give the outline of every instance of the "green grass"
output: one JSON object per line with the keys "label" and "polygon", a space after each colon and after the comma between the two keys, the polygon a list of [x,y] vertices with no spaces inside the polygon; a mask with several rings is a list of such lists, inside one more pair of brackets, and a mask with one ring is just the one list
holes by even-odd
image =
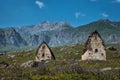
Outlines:
{"label": "green grass", "polygon": [[[45,63],[46,68],[24,68],[20,67],[21,64],[29,60],[34,60],[35,58],[35,56],[36,50],[25,52],[26,51],[10,53],[5,55],[1,55],[0,58],[0,62],[4,61],[5,62],[11,65],[15,65],[13,67],[9,68],[0,68],[0,79],[5,78],[5,80],[120,80],[120,70],[116,70],[101,72],[85,72],[81,70],[101,69],[100,68],[110,67],[114,68],[116,67],[120,67],[120,54],[119,45],[112,45],[119,49],[116,51],[111,51],[107,50],[107,61],[80,61],[81,59],[82,52],[83,46],[78,44],[76,45],[68,46],[64,46],[53,48],[52,49],[53,52],[56,58],[56,60],[55,61],[51,61],[47,63]],[[8,58],[8,55],[15,55],[15,57],[13,58]],[[110,46],[109,44],[108,46]]]}

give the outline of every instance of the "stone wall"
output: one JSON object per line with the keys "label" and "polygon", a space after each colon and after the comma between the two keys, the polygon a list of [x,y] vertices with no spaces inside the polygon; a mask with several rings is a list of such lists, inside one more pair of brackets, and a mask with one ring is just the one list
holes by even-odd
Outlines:
{"label": "stone wall", "polygon": [[37,54],[35,60],[36,61],[49,60],[53,59],[52,58],[52,54],[50,50],[46,44],[44,42],[39,48],[37,52]]}
{"label": "stone wall", "polygon": [[106,60],[106,54],[105,47],[101,38],[99,34],[100,33],[94,32],[89,36],[89,37],[85,45],[84,51],[82,52],[84,52],[82,56],[82,60],[89,60],[87,59],[94,60]]}

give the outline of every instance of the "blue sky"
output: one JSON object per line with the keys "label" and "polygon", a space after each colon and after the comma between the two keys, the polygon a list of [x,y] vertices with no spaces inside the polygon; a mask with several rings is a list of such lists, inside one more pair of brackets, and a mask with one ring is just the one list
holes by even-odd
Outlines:
{"label": "blue sky", "polygon": [[55,22],[60,21],[64,21],[69,23],[75,27],[77,26],[86,24],[91,22],[94,21],[101,19],[109,19],[113,21],[120,21],[120,0],[0,0],[0,27],[11,27],[24,26],[29,25],[42,23],[40,22],[45,21]]}

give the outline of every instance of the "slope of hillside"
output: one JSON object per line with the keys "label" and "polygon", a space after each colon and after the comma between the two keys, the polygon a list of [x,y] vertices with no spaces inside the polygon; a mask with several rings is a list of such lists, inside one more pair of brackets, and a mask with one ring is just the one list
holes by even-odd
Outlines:
{"label": "slope of hillside", "polygon": [[82,32],[86,32],[84,33],[89,34],[93,31],[96,30],[98,31],[105,42],[107,44],[113,44],[111,43],[115,44],[116,43],[120,43],[120,23],[118,22],[112,22],[109,20],[98,20],[98,21],[82,26],[79,27],[75,30]]}
{"label": "slope of hillside", "polygon": [[13,48],[14,50],[15,47],[19,47],[19,48],[23,46],[27,45],[23,38],[22,38],[18,32],[15,32],[17,31],[13,28],[6,28],[4,29],[0,29],[0,51],[4,51],[9,50]]}
{"label": "slope of hillside", "polygon": [[[25,68],[21,67],[21,64],[28,61],[36,59],[35,58],[35,56],[36,50],[30,51],[25,51],[12,53],[4,55],[0,55],[0,79],[10,80],[14,79],[21,80],[81,80],[79,79],[84,80],[119,80],[120,78],[120,57],[120,45],[108,45],[114,47],[118,50],[117,51],[113,51],[107,50],[107,61],[81,61],[82,49],[83,48],[82,45],[77,44],[77,45],[68,46],[64,46],[52,48],[52,50],[56,58],[56,60],[54,61],[50,61],[45,63],[41,63],[41,67],[40,65],[39,68]],[[10,66],[5,67],[2,63],[5,63],[9,65]],[[108,71],[100,71],[100,69],[108,69]]]}

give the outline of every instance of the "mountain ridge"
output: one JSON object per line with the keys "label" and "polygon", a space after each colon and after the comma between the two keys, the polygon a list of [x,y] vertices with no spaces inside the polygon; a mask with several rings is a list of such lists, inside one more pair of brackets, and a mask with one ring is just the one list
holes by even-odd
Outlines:
{"label": "mountain ridge", "polygon": [[[25,48],[30,48],[30,47],[34,48],[38,47],[41,43],[43,41],[47,42],[48,44],[49,45],[53,47],[58,46],[68,45],[77,44],[82,44],[86,41],[88,36],[92,31],[96,30],[98,31],[105,42],[107,44],[115,44],[120,43],[120,22],[113,22],[109,20],[98,20],[82,26],[79,26],[75,28],[68,23],[66,22],[60,22],[50,23],[49,21],[45,21],[40,24],[22,27],[16,28],[12,28],[16,31],[13,31],[17,33],[14,33],[20,36],[16,38],[19,38],[17,39],[14,39],[19,43],[17,43],[19,46],[13,44],[13,46],[17,47],[17,48],[21,47],[22,48],[27,47]],[[3,39],[5,39],[0,36],[0,44],[2,43],[1,40]],[[11,44],[13,42],[11,40],[7,38],[8,41],[10,41]],[[2,35],[1,29],[0,31],[0,35]],[[7,34],[6,36],[2,36],[5,37],[9,37]],[[9,43],[5,43],[6,45]],[[14,35],[13,40],[14,38],[15,36]],[[19,42],[21,41],[22,41],[21,43]],[[0,51],[2,51],[1,48]],[[6,31],[4,28],[3,29]],[[19,40],[18,40],[20,38],[20,41]],[[9,29],[8,27],[7,29]],[[21,45],[22,44],[24,45]]]}

